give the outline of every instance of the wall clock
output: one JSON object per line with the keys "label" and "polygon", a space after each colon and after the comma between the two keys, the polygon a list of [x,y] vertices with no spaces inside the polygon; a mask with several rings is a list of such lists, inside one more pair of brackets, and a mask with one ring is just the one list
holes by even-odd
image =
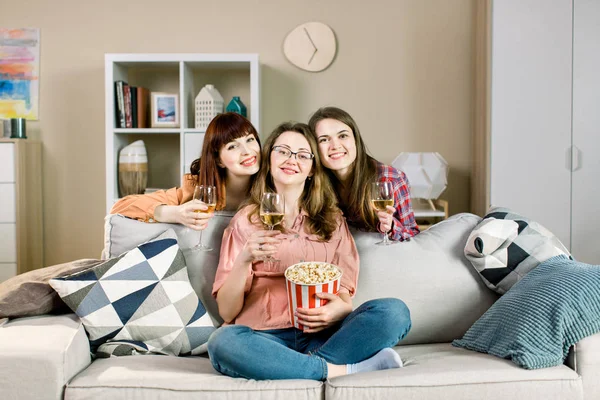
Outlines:
{"label": "wall clock", "polygon": [[333,30],[325,24],[318,22],[309,22],[300,25],[293,29],[286,37],[283,44],[283,52],[287,59],[294,65],[306,71],[316,72],[324,70],[331,64],[335,57],[337,48],[336,39]]}

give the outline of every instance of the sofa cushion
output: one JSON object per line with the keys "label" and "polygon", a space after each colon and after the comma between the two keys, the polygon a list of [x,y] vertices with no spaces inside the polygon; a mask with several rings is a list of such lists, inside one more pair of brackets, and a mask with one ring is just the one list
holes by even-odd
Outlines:
{"label": "sofa cushion", "polygon": [[472,352],[453,347],[449,344],[420,345],[400,346],[395,348],[405,363],[404,368],[357,374],[331,379],[326,386],[325,398],[329,400],[380,399],[456,400],[471,399],[500,400],[513,399],[577,400],[583,399],[582,381],[577,373],[565,366],[532,371],[519,368],[509,361],[484,354]]}
{"label": "sofa cushion", "polygon": [[465,255],[476,269],[487,286],[498,293],[503,294],[520,279],[542,262],[552,257],[563,254],[569,255],[568,251],[555,235],[540,224],[516,213],[507,208],[493,207],[486,215],[469,236],[465,248]]}
{"label": "sofa cushion", "polygon": [[162,399],[176,400],[193,399],[224,399],[297,400],[323,399],[323,382],[308,380],[269,380],[261,381],[227,377],[215,371],[207,357],[192,357],[178,358],[149,355],[142,357],[123,357],[97,360],[88,368],[73,379],[65,390],[65,398],[70,400],[87,399],[102,399],[121,400],[141,399],[145,400]]}
{"label": "sofa cushion", "polygon": [[157,223],[145,223],[119,215],[108,215],[105,220],[105,243],[102,258],[116,257],[124,252],[132,249],[141,243],[148,241],[170,228],[176,233],[178,242],[186,261],[190,282],[211,318],[214,326],[219,326],[224,322],[219,314],[216,301],[212,295],[212,286],[218,265],[220,254],[221,243],[224,232],[235,212],[223,211],[217,211],[202,235],[203,243],[214,249],[207,252],[190,249],[198,243],[199,233],[179,224]]}
{"label": "sofa cushion", "polygon": [[51,278],[63,276],[88,269],[101,263],[101,260],[89,259],[82,259],[74,261],[38,269],[18,275],[0,283],[0,318],[42,315],[50,313],[70,312],[68,308],[48,283]]}
{"label": "sofa cushion", "polygon": [[398,243],[388,246],[378,246],[374,244],[382,239],[380,233],[373,233],[352,231],[360,256],[361,265],[357,293],[354,300],[354,307],[370,299],[385,297],[395,297],[404,301],[411,311],[412,329],[401,344],[435,343],[449,342],[461,336],[493,303],[498,297],[483,284],[464,255],[463,250],[468,235],[481,219],[477,215],[463,213],[453,216],[435,225],[408,241]]}
{"label": "sofa cushion", "polygon": [[0,394],[0,398],[4,400],[28,400],[47,399],[56,400],[63,399],[65,385],[75,376],[90,365],[91,361],[89,343],[79,318],[72,313],[60,315],[48,315],[13,319],[0,328]]}
{"label": "sofa cushion", "polygon": [[453,341],[454,345],[512,360],[515,364],[528,369],[543,368],[562,364],[567,356],[570,347],[583,338],[600,331],[600,267],[576,262],[563,255],[549,259],[541,264],[516,284],[489,309],[467,332],[461,340]]}
{"label": "sofa cushion", "polygon": [[50,284],[59,294],[65,303],[80,317],[89,336],[92,351],[107,341],[130,342],[143,348],[148,352],[172,355],[196,354],[204,350],[205,344],[215,327],[201,326],[199,320],[206,312],[190,284],[184,259],[178,245],[173,231],[168,231],[159,239],[140,245],[134,249],[88,270],[65,277],[50,279]]}

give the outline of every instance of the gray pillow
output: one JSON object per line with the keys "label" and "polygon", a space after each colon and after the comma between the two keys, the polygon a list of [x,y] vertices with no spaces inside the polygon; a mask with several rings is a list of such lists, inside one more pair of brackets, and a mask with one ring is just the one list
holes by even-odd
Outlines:
{"label": "gray pillow", "polygon": [[398,345],[433,343],[446,343],[462,336],[469,328],[494,302],[498,297],[483,284],[463,253],[464,244],[469,234],[481,219],[477,215],[463,213],[451,217],[436,224],[407,241],[388,246],[377,246],[375,243],[381,240],[381,234],[374,232],[361,232],[351,229],[361,258],[358,288],[353,302],[354,308],[368,300],[385,297],[395,297],[404,301],[409,308],[412,322],[412,327],[409,333]]}
{"label": "gray pillow", "polygon": [[219,261],[223,233],[235,213],[227,211],[217,211],[208,226],[203,232],[202,242],[214,249],[208,252],[194,250],[189,249],[198,243],[199,233],[179,224],[157,223],[145,223],[119,215],[108,215],[105,220],[105,245],[102,254],[103,259],[115,257],[134,248],[141,243],[147,242],[169,229],[173,229],[177,237],[178,243],[184,255],[191,285],[204,305],[215,327],[222,325],[223,321],[218,312],[218,307],[216,301],[212,295],[212,286]]}
{"label": "gray pillow", "polygon": [[556,236],[540,224],[516,213],[507,208],[493,207],[473,230],[468,238],[464,251],[467,258],[472,264],[488,287],[500,294],[504,294],[517,282],[538,265],[552,257],[560,255],[570,256],[569,252]]}
{"label": "gray pillow", "polygon": [[82,259],[74,261],[38,269],[21,274],[0,283],[0,318],[30,316],[41,315],[51,313],[70,312],[68,308],[58,295],[51,287],[48,282],[51,278],[64,276],[91,268],[101,263],[101,260],[89,259]]}

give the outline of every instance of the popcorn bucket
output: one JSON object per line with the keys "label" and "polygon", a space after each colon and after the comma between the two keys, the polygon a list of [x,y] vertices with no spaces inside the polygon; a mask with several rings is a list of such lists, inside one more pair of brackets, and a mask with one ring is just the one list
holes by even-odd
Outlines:
{"label": "popcorn bucket", "polygon": [[315,293],[326,293],[337,294],[339,290],[342,275],[342,271],[336,266],[332,264],[319,262],[303,262],[288,267],[285,272],[290,321],[294,327],[303,330],[303,325],[299,324],[294,314],[297,308],[315,308],[323,306],[327,303],[327,300],[318,298]]}

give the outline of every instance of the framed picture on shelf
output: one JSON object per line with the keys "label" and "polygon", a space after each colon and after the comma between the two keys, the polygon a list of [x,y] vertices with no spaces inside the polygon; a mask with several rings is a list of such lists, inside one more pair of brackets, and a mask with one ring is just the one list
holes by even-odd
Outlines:
{"label": "framed picture on shelf", "polygon": [[158,92],[151,92],[151,128],[179,128],[179,120],[178,95]]}

